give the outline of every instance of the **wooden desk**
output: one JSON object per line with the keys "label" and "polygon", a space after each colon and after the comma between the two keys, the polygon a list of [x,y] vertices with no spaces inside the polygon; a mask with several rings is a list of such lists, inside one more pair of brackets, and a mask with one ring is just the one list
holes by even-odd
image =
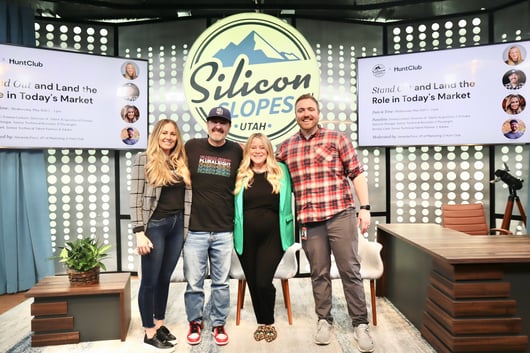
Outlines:
{"label": "wooden desk", "polygon": [[26,297],[34,297],[34,302],[31,306],[31,315],[34,316],[31,323],[32,337],[32,347],[100,340],[119,339],[125,341],[130,322],[131,314],[130,273],[101,273],[100,278],[100,283],[86,286],[70,286],[68,276],[50,276],[44,278],[26,293]]}
{"label": "wooden desk", "polygon": [[377,238],[383,245],[382,255],[386,271],[377,284],[377,294],[388,298],[420,331],[425,339],[440,353],[459,352],[529,352],[528,339],[530,332],[530,236],[472,236],[433,224],[379,224]]}

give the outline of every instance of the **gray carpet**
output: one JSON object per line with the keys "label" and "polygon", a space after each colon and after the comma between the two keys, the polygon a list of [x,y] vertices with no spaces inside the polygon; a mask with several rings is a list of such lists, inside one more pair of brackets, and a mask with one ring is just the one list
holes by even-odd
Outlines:
{"label": "gray carpet", "polygon": [[[275,283],[277,289],[276,322],[279,337],[271,343],[255,342],[252,336],[256,326],[249,295],[247,290],[244,307],[241,312],[241,325],[235,326],[235,296],[237,292],[237,283],[234,279],[231,284],[233,306],[226,328],[231,341],[226,347],[217,347],[209,334],[204,334],[201,344],[190,347],[185,341],[187,325],[183,303],[184,283],[172,283],[166,324],[179,340],[174,352],[209,353],[219,352],[250,353],[282,353],[290,351],[308,353],[358,353],[344,302],[341,283],[337,280],[333,281],[334,289],[334,337],[328,346],[318,346],[313,343],[312,338],[316,324],[309,278],[297,278],[289,281],[292,301],[293,325],[289,325],[279,282]],[[32,298],[0,316],[0,352],[17,353],[25,352],[38,353],[73,352],[77,353],[88,352],[107,352],[112,353],[139,352],[145,350],[142,342],[143,334],[136,302],[137,280],[132,281],[132,320],[125,343],[118,340],[85,342],[75,345],[66,345],[32,348],[30,342],[30,306]],[[371,326],[371,332],[376,342],[376,353],[437,353],[422,338],[417,330],[384,298],[377,298],[378,323],[376,327]],[[209,322],[206,321],[205,333],[210,331]]]}

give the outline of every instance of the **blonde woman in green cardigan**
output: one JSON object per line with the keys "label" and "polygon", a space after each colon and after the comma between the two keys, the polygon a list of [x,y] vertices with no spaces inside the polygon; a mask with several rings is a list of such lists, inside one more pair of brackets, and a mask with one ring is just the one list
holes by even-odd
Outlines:
{"label": "blonde woman in green cardigan", "polygon": [[234,245],[247,281],[258,326],[254,334],[255,340],[270,342],[276,338],[277,334],[274,324],[274,310],[276,290],[273,284],[274,273],[286,249],[294,243],[294,220],[292,208],[291,181],[287,167],[275,160],[271,141],[262,133],[257,133],[250,136],[244,148],[243,157],[237,176],[235,190],[235,208]]}

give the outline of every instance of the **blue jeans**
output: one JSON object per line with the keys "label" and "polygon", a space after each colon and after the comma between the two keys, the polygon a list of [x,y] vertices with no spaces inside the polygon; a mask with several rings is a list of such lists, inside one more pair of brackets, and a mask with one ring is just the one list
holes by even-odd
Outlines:
{"label": "blue jeans", "polygon": [[203,322],[204,296],[204,282],[207,274],[208,260],[210,264],[211,290],[211,316],[212,327],[225,325],[226,319],[229,313],[230,307],[229,275],[231,260],[231,256],[233,245],[233,237],[232,232],[196,232],[190,231],[186,239],[184,246],[184,274],[187,281],[187,285],[184,297],[187,317],[189,322],[195,321],[199,322]]}
{"label": "blue jeans", "polygon": [[164,320],[167,306],[170,279],[181,253],[184,240],[184,221],[183,210],[175,215],[158,220],[150,220],[147,225],[146,235],[154,245],[149,254],[141,256],[141,262],[142,274],[138,297],[139,308],[143,327],[148,328],[155,327],[154,320]]}

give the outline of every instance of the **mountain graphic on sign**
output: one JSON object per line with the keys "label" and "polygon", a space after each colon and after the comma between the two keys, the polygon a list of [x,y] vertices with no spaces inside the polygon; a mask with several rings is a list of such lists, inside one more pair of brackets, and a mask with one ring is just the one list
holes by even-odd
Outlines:
{"label": "mountain graphic on sign", "polygon": [[295,55],[296,54],[283,52],[276,49],[261,36],[253,30],[238,44],[232,42],[225,48],[218,51],[214,56],[222,62],[224,67],[233,67],[238,56],[242,54],[246,56],[250,65],[283,62],[294,61],[298,61],[301,59]]}

